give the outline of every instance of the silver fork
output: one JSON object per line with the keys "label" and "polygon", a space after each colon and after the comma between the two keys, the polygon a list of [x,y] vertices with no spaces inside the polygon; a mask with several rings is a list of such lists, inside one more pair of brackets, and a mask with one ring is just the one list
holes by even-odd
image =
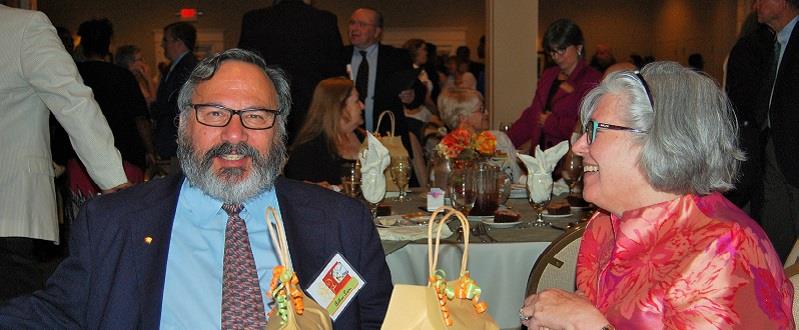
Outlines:
{"label": "silver fork", "polygon": [[485,224],[483,223],[478,223],[476,227],[477,235],[484,237],[488,239],[488,242],[497,242],[497,240],[495,239],[489,234]]}

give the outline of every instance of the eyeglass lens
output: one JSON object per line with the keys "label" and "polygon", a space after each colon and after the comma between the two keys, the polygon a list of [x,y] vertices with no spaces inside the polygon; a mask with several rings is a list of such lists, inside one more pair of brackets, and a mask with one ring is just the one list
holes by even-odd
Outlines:
{"label": "eyeglass lens", "polygon": [[276,111],[264,109],[236,110],[229,109],[218,105],[194,105],[199,122],[208,126],[221,127],[228,125],[233,115],[238,114],[243,126],[250,129],[267,129],[273,126],[276,115]]}

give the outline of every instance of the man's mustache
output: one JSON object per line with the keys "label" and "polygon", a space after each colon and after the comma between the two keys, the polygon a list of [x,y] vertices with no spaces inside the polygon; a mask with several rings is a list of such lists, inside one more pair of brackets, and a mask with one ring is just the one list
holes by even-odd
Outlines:
{"label": "man's mustache", "polygon": [[222,143],[213,147],[207,151],[203,157],[203,163],[206,164],[211,164],[210,163],[214,157],[221,156],[229,154],[237,154],[247,156],[249,156],[254,159],[258,159],[262,158],[260,153],[255,148],[250,145],[246,143],[233,144],[227,143]]}

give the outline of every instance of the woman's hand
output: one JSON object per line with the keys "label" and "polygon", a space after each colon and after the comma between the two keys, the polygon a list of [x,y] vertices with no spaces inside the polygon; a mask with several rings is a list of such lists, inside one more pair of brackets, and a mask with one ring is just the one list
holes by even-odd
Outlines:
{"label": "woman's hand", "polygon": [[552,112],[542,112],[539,116],[539,124],[542,128],[544,126],[547,120],[551,113]]}
{"label": "woman's hand", "polygon": [[547,328],[550,329],[590,329],[597,330],[609,324],[607,320],[598,309],[594,307],[588,299],[581,295],[564,291],[559,289],[549,289],[537,294],[531,295],[525,299],[524,305],[520,311],[520,317],[531,317],[526,320],[522,319],[522,324],[531,329]]}

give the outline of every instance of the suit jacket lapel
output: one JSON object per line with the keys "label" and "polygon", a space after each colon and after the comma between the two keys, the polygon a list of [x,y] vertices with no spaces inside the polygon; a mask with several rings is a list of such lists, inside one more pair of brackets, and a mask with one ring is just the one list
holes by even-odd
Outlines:
{"label": "suit jacket lapel", "polygon": [[180,187],[183,181],[183,176],[172,176],[162,180],[167,180],[161,189],[153,190],[148,196],[143,196],[146,200],[142,209],[132,212],[130,216],[135,216],[137,225],[132,227],[129,245],[130,243],[133,247],[138,280],[141,319],[141,328],[159,328],[160,318],[165,278],[166,264],[169,248],[171,233]]}
{"label": "suit jacket lapel", "polygon": [[324,221],[325,217],[324,210],[312,204],[306,203],[298,203],[299,199],[288,197],[294,194],[293,184],[281,176],[276,183],[276,193],[285,230],[292,262],[303,287],[307,288],[321,269],[311,269],[310,265],[326,262],[325,258],[329,258],[333,255],[326,255],[325,246],[336,246],[332,242],[328,242],[331,238],[329,234],[334,231],[326,229],[331,225]]}

